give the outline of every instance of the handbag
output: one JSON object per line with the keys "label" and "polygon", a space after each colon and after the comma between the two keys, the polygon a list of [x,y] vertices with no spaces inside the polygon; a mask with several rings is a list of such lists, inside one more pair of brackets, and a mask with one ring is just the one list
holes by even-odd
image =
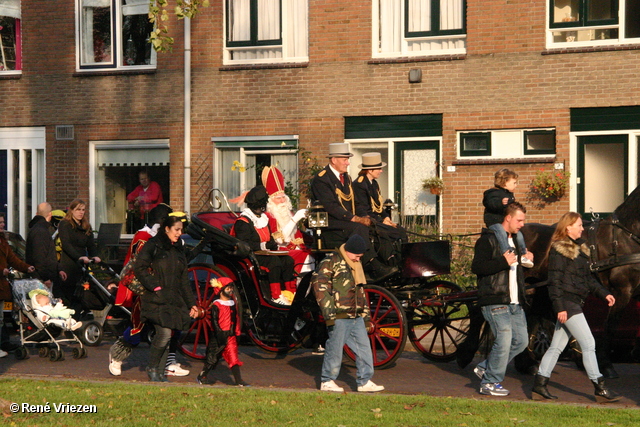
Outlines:
{"label": "handbag", "polygon": [[135,275],[133,267],[135,262],[137,258],[137,253],[133,253],[126,265],[123,268],[120,274],[121,279],[119,284],[124,286],[137,295],[140,296],[146,293],[146,289]]}

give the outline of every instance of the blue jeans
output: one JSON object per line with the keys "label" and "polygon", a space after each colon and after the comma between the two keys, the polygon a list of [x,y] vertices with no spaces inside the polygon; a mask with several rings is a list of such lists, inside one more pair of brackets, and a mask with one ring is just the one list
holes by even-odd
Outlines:
{"label": "blue jeans", "polygon": [[595,380],[603,375],[599,371],[595,350],[595,341],[585,317],[583,313],[571,316],[564,324],[556,322],[555,329],[551,344],[540,362],[538,374],[544,377],[550,377],[560,355],[565,348],[571,336],[575,337],[581,348],[583,364],[586,372],[588,376],[591,380]]}
{"label": "blue jeans", "polygon": [[507,366],[510,361],[527,347],[528,341],[528,334],[525,315],[522,306],[518,304],[502,304],[500,305],[490,305],[481,307],[483,316],[488,323],[495,338],[491,351],[487,359],[478,365],[485,370],[481,383],[501,383],[504,379]]}
{"label": "blue jeans", "polygon": [[[495,224],[487,228],[493,230],[497,239],[500,250],[502,254],[511,248],[508,242],[508,237],[504,228],[501,224]],[[516,243],[523,257],[527,253],[526,246],[522,232],[518,231],[516,235]]]}
{"label": "blue jeans", "polygon": [[365,324],[362,317],[351,319],[336,319],[333,330],[329,332],[329,337],[325,345],[325,351],[321,374],[321,381],[325,382],[336,379],[339,374],[342,362],[343,352],[343,348],[345,344],[356,354],[356,360],[357,376],[356,381],[358,386],[365,385],[372,377],[374,373],[373,360],[370,341],[367,334]]}

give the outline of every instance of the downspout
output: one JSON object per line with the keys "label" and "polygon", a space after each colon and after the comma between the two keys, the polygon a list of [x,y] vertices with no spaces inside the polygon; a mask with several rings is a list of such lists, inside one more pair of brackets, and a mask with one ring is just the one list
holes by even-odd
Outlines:
{"label": "downspout", "polygon": [[191,190],[190,186],[191,182],[191,23],[190,18],[184,18],[184,96],[184,186],[184,211],[191,214]]}

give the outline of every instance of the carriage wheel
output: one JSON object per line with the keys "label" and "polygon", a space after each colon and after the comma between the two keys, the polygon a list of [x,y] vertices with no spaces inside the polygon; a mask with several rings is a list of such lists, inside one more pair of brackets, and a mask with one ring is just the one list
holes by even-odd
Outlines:
{"label": "carriage wheel", "polygon": [[[215,300],[214,290],[209,284],[210,280],[215,278],[226,277],[226,274],[218,268],[209,264],[193,264],[189,266],[188,273],[189,280],[196,299],[196,305],[200,308],[204,310],[205,315],[193,320],[190,327],[187,332],[182,332],[179,349],[184,354],[195,359],[201,360],[205,358],[206,354],[206,349],[209,339],[209,335],[213,327],[209,316],[211,303]],[[239,313],[242,313],[242,305],[240,299],[236,297],[236,306]],[[234,295],[239,295],[234,284]]]}
{"label": "carriage wheel", "polygon": [[299,347],[308,336],[313,328],[317,326],[317,321],[308,305],[308,301],[304,296],[312,275],[308,274],[302,278],[292,305],[287,309],[280,309],[272,307],[260,306],[256,314],[246,321],[249,337],[256,345],[267,352],[286,353]]}
{"label": "carriage wheel", "polygon": [[[369,335],[373,356],[374,367],[381,369],[389,368],[397,359],[404,349],[406,342],[408,330],[406,314],[397,298],[388,290],[379,286],[373,285],[368,285],[364,287],[371,314],[371,321],[374,327],[374,332]],[[346,344],[344,350],[348,357],[355,361],[355,354]]]}
{"label": "carriage wheel", "polygon": [[457,285],[447,281],[434,281],[427,284],[433,286],[409,302],[412,310],[408,310],[409,320],[409,339],[416,350],[423,354],[427,359],[435,361],[450,361],[454,359],[459,345],[466,337],[470,324],[470,316],[468,302],[448,301],[441,296],[458,293],[463,290]]}

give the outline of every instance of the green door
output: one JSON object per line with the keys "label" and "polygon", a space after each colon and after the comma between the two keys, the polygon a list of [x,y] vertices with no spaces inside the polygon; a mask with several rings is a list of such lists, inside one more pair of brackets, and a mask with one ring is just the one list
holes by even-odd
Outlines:
{"label": "green door", "polygon": [[628,135],[598,135],[596,136],[579,136],[577,141],[578,157],[577,193],[578,197],[578,211],[588,219],[591,212],[599,214],[603,217],[613,212],[624,200],[628,193]]}
{"label": "green door", "polygon": [[438,217],[440,197],[424,191],[421,184],[424,179],[438,174],[438,168],[440,155],[439,150],[439,140],[427,140],[423,141],[395,142],[395,179],[394,179],[396,199],[394,200],[398,205],[401,214],[405,216],[405,221],[416,221],[420,223],[429,222],[435,223]]}

